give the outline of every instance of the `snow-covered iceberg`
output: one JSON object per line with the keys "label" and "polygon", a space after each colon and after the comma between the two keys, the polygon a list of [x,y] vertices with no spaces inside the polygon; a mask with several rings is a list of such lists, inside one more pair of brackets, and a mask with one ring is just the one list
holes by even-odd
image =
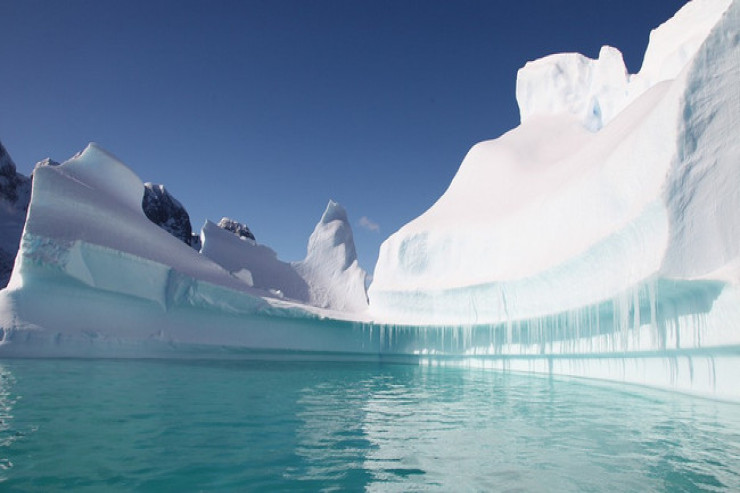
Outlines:
{"label": "snow-covered iceberg", "polygon": [[[35,169],[31,198],[19,251],[8,288],[0,292],[0,326],[3,330],[0,355],[121,355],[183,354],[196,347],[331,351],[343,351],[363,343],[358,339],[348,342],[354,333],[337,329],[348,325],[347,314],[297,303],[283,295],[246,281],[244,273],[221,266],[241,261],[224,239],[217,256],[213,251],[219,240],[206,225],[204,250],[217,258],[219,263],[196,251],[185,242],[149,219],[144,213],[145,184],[126,166],[96,144],[90,144],[83,152],[59,166],[42,166]],[[305,330],[309,321],[329,316],[338,321],[327,324],[326,331],[340,331],[331,337],[322,336],[323,329]],[[242,245],[246,244],[233,233],[212,225],[219,232]],[[291,265],[285,264],[303,282]]]}
{"label": "snow-covered iceberg", "polygon": [[[517,97],[521,112],[521,125],[497,139],[478,144],[470,150],[448,189],[431,208],[384,241],[369,292],[371,316],[416,334],[419,326],[469,327],[456,333],[458,351],[468,355],[541,355],[545,371],[641,381],[685,379],[684,387],[730,388],[740,375],[740,142],[740,3],[723,0],[694,0],[652,33],[640,73],[627,75],[620,52],[605,46],[596,61],[577,54],[553,55],[527,64],[517,75]],[[624,370],[625,359],[646,356],[660,368]],[[421,354],[437,350],[422,340],[416,347]],[[571,361],[591,355],[590,363]],[[619,363],[607,370],[610,357]]]}
{"label": "snow-covered iceberg", "polygon": [[[722,0],[689,3],[676,17],[653,32],[641,73],[628,77],[618,51],[605,47],[597,61],[575,54],[555,55],[527,64],[519,73],[517,89],[523,124],[497,139],[473,146],[446,192],[429,210],[400,229],[382,245],[370,292],[372,313],[379,318],[400,323],[443,324],[495,323],[529,319],[570,311],[615,299],[662,280],[736,282],[740,279],[740,215],[740,142],[731,136],[740,129],[740,70],[738,44],[738,6]],[[692,13],[714,21],[694,24]]]}
{"label": "snow-covered iceberg", "polygon": [[345,209],[331,201],[309,240],[306,258],[302,262],[284,263],[242,225],[205,223],[200,253],[148,219],[141,207],[146,187],[130,169],[95,144],[63,165],[38,167],[19,251],[8,288],[0,292],[0,355],[208,355],[260,350],[309,352],[316,357],[408,358],[432,364],[456,364],[584,376],[647,384],[740,400],[740,200],[740,3],[723,0],[694,0],[653,32],[640,73],[628,75],[618,50],[606,46],[595,61],[576,54],[554,55],[528,64],[518,73],[517,92],[522,124],[499,138],[473,146],[445,194],[428,211],[396,232],[383,243],[366,304],[364,271],[358,265]]}

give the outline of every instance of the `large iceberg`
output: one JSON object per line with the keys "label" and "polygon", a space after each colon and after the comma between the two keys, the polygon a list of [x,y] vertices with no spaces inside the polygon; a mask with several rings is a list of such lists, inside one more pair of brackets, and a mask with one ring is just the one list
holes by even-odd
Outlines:
{"label": "large iceberg", "polygon": [[[737,396],[734,383],[740,376],[740,214],[740,62],[740,3],[723,0],[694,0],[652,33],[640,73],[628,75],[618,50],[604,46],[596,61],[575,53],[554,55],[526,64],[518,73],[517,92],[522,124],[497,139],[478,144],[469,151],[448,189],[431,208],[384,241],[369,292],[371,316],[397,328],[394,333],[420,333],[420,326],[453,326],[458,352],[471,356],[531,356],[540,360],[519,365],[528,369],[667,385]],[[437,354],[436,345],[422,342],[416,346],[420,354]],[[523,359],[482,360],[484,365],[506,366]]]}
{"label": "large iceberg", "polygon": [[63,165],[37,167],[23,235],[8,288],[0,292],[0,355],[135,356],[237,354],[267,350],[313,357],[393,359],[573,375],[645,384],[740,400],[740,186],[740,2],[724,0],[694,0],[652,33],[640,73],[629,75],[617,49],[604,47],[595,61],[578,54],[553,55],[527,64],[517,75],[517,92],[522,124],[499,138],[472,147],[448,189],[430,209],[384,241],[367,298],[364,271],[358,266],[346,210],[331,201],[309,239],[306,259],[292,263],[280,261],[269,247],[257,243],[248,228],[233,221],[203,226],[200,253],[148,219],[141,207],[146,187],[129,168],[95,144]]}
{"label": "large iceberg", "polygon": [[641,72],[629,77],[617,49],[604,47],[597,61],[575,54],[554,55],[528,64],[518,73],[517,94],[523,123],[498,139],[477,144],[469,152],[446,192],[429,210],[400,229],[383,243],[370,292],[372,315],[389,322],[419,324],[463,324],[500,323],[544,317],[618,299],[633,291],[649,291],[660,282],[728,283],[729,289],[740,279],[740,215],[740,144],[732,136],[740,127],[740,70],[738,44],[738,6],[723,0],[691,2],[672,19],[653,32]]}
{"label": "large iceberg", "polygon": [[[334,337],[322,336],[323,330],[305,330],[309,321],[331,316],[336,322],[325,329],[330,333],[346,326],[347,313],[299,303],[274,290],[263,289],[243,273],[230,267],[242,261],[240,251],[215,234],[207,223],[204,233],[203,255],[144,215],[145,185],[127,166],[96,144],[90,144],[83,152],[59,166],[42,166],[35,169],[32,193],[19,250],[8,287],[0,293],[0,326],[3,330],[0,355],[48,356],[53,355],[140,356],[176,353],[180,355],[200,346],[260,349],[339,351],[363,344],[351,331],[340,330]],[[341,295],[354,304],[353,289],[349,284],[331,302],[342,307]],[[213,226],[219,232],[243,246],[244,242],[232,232]],[[306,285],[294,267],[283,264]],[[348,282],[356,279],[351,263]],[[332,252],[331,246],[324,246],[322,253]],[[277,268],[272,277],[280,277]]]}

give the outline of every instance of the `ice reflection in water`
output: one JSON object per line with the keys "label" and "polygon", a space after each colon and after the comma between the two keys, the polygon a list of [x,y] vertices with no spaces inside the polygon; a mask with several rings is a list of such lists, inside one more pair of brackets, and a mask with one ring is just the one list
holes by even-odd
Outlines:
{"label": "ice reflection in water", "polygon": [[[14,379],[12,374],[2,366],[0,364],[0,470],[6,470],[12,467],[13,464],[6,454],[10,445],[22,434],[14,431],[11,425],[13,418],[12,412],[16,399],[11,392],[13,387]],[[0,476],[0,481],[2,480],[2,476]]]}
{"label": "ice reflection in water", "polygon": [[694,489],[734,489],[740,486],[740,407],[631,387],[600,387],[590,383],[466,370],[419,368],[412,371],[381,374],[348,387],[340,379],[303,390],[299,452],[310,466],[303,471],[307,477],[330,483],[353,476],[364,476],[368,491],[405,491],[418,488],[447,490],[527,491],[620,490],[656,491]]}
{"label": "ice reflection in water", "polygon": [[179,361],[11,360],[0,366],[0,489],[18,491],[199,491],[290,490],[361,491],[473,491],[629,491],[740,490],[740,406],[637,388],[521,375],[476,369],[358,363],[324,363],[264,361]]}

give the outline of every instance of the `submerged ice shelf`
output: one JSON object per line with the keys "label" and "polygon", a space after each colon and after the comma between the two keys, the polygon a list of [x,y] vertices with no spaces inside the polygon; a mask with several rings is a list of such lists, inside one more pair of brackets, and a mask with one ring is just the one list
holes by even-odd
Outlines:
{"label": "submerged ice shelf", "polygon": [[367,298],[364,272],[358,265],[346,211],[331,201],[309,240],[306,260],[288,264],[251,238],[208,222],[201,233],[200,252],[188,245],[189,231],[180,240],[148,219],[141,207],[146,187],[130,169],[96,144],[62,165],[37,168],[26,223],[8,288],[0,292],[0,356],[220,356],[279,353],[284,357],[385,358],[574,375],[652,385],[740,401],[740,215],[740,142],[735,138],[740,125],[740,34],[740,3],[723,0],[694,0],[653,33],[640,73],[627,75],[618,50],[606,47],[596,61],[577,55],[554,55],[528,64],[519,73],[517,89],[523,124],[497,139],[476,145],[466,157],[448,190],[429,210],[396,232],[383,244]]}

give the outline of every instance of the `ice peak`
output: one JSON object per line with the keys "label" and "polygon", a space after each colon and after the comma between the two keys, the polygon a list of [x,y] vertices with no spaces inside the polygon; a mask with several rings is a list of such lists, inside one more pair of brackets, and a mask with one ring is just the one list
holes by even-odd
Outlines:
{"label": "ice peak", "polygon": [[328,224],[333,221],[337,220],[348,223],[348,217],[345,208],[338,203],[331,199],[330,199],[322,216],[319,224]]}
{"label": "ice peak", "polygon": [[84,150],[58,167],[43,166],[36,169],[34,175],[35,177],[56,172],[63,173],[74,178],[79,182],[101,190],[106,190],[110,199],[115,201],[131,210],[141,211],[142,197],[144,193],[144,185],[137,175],[131,169],[112,154],[95,143],[91,141]]}
{"label": "ice peak", "polygon": [[309,239],[307,247],[307,257],[302,261],[294,264],[296,269],[308,283],[312,303],[317,306],[345,311],[361,311],[367,308],[367,300],[365,288],[366,273],[358,264],[351,226],[345,208],[330,199],[326,208]]}

